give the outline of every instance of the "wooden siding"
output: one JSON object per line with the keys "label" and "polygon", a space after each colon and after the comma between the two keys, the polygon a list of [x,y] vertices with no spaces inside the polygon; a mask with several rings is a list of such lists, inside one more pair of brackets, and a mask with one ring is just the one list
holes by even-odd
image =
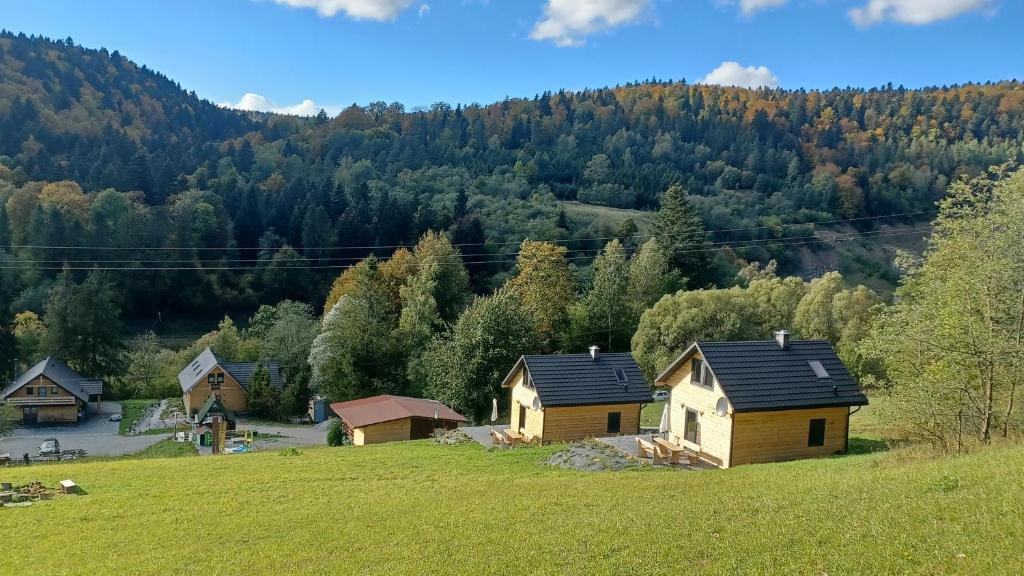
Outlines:
{"label": "wooden siding", "polygon": [[570,441],[593,437],[608,436],[607,427],[608,413],[621,412],[620,434],[635,434],[639,433],[640,404],[631,404],[596,405],[565,407],[551,407],[543,409],[543,433],[542,438],[544,442]]}
{"label": "wooden siding", "polygon": [[78,412],[79,408],[77,404],[74,405],[56,406],[42,406],[38,408],[38,414],[37,421],[39,424],[52,423],[75,423],[78,419]]}
{"label": "wooden siding", "polygon": [[[848,407],[829,408],[734,414],[732,465],[788,460],[829,455],[844,451],[846,447],[849,411]],[[810,419],[826,418],[824,446],[807,447]]]}
{"label": "wooden siding", "polygon": [[226,409],[236,412],[247,412],[247,397],[240,384],[228,373],[216,365],[211,371],[203,375],[195,386],[182,396],[186,414],[190,415],[200,409],[213,392],[208,381],[208,376],[213,375],[215,379],[218,374],[224,374],[224,382],[220,384],[220,389],[216,391]]}
{"label": "wooden siding", "polygon": [[404,418],[402,419],[359,427],[353,430],[352,441],[353,445],[363,445],[388,442],[409,440],[411,433],[411,418]]}
{"label": "wooden siding", "polygon": [[[665,380],[670,389],[670,415],[669,440],[681,445],[685,436],[685,417],[687,407],[698,411],[697,443],[702,456],[722,466],[727,466],[729,461],[732,430],[734,424],[730,406],[726,416],[717,416],[716,406],[719,399],[726,396],[716,380],[710,388],[691,382],[691,362],[689,359]],[[690,359],[703,359],[699,352],[695,352]]]}
{"label": "wooden siding", "polygon": [[[544,428],[544,410],[532,410],[534,400],[537,396],[535,391],[525,386],[524,380],[525,369],[521,369],[513,381],[512,394],[510,428],[521,432],[529,440],[542,437]],[[520,406],[526,406],[526,423],[519,422],[519,412]]]}
{"label": "wooden siding", "polygon": [[[41,375],[25,384],[21,387],[11,393],[8,398],[15,400],[21,400],[31,398],[78,398],[45,376]],[[37,391],[41,388],[46,388],[46,397],[40,397]],[[28,388],[32,388],[32,394],[28,393]]]}

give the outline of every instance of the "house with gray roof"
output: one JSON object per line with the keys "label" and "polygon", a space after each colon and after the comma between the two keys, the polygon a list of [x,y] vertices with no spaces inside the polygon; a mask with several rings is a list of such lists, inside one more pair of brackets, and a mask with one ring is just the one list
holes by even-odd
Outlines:
{"label": "house with gray roof", "polygon": [[587,354],[524,355],[514,365],[502,383],[502,387],[511,389],[511,432],[522,435],[526,440],[543,442],[576,440],[584,438],[638,433],[642,405],[651,401],[651,388],[631,353],[603,353],[594,345]]}
{"label": "house with gray roof", "polygon": [[22,425],[51,424],[75,424],[85,417],[87,405],[91,400],[95,400],[98,406],[103,389],[103,383],[100,379],[84,377],[73,370],[60,360],[51,357],[47,357],[23,373],[0,392],[0,400],[12,405],[20,412]]}
{"label": "house with gray roof", "polygon": [[777,331],[773,340],[732,342],[695,341],[655,378],[655,386],[671,388],[670,397],[667,403],[668,439],[696,452],[704,459],[722,467],[830,455],[848,451],[849,415],[868,403],[868,399],[829,343],[822,340],[792,340],[788,331]]}
{"label": "house with gray roof", "polygon": [[279,362],[274,361],[261,362],[229,362],[222,360],[208,346],[192,362],[179,372],[178,378],[182,391],[185,410],[190,417],[195,417],[211,397],[216,398],[225,409],[233,413],[244,413],[248,411],[247,394],[257,369],[261,366],[266,367],[269,378],[269,386],[281,389],[285,385]]}

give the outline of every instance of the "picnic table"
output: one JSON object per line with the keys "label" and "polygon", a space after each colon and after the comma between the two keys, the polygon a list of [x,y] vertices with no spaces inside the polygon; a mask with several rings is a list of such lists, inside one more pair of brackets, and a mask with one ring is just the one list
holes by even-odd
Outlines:
{"label": "picnic table", "polygon": [[687,449],[660,437],[655,437],[654,442],[662,453],[663,457],[667,458],[671,464],[679,464],[682,459],[686,464],[690,464],[691,460],[690,455]]}

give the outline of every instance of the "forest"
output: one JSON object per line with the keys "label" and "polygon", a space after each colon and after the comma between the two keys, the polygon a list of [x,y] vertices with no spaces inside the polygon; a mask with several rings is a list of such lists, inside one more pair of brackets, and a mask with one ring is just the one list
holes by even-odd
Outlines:
{"label": "forest", "polygon": [[[439,103],[409,111],[400,103],[375,102],[309,118],[223,109],[117,52],[4,31],[0,36],[0,371],[6,376],[46,351],[61,351],[76,367],[118,381],[121,396],[167,394],[175,371],[199,343],[215,342],[232,359],[284,358],[295,386],[290,402],[271,400],[266,406],[298,406],[315,389],[340,399],[375,392],[430,393],[474,414],[490,396],[484,387],[515,352],[573,350],[595,341],[612,350],[632,349],[648,372],[663,361],[678,339],[708,333],[733,339],[788,325],[805,337],[829,338],[863,375],[880,374],[878,363],[860,357],[858,346],[885,295],[851,284],[834,272],[808,283],[792,245],[819,244],[818,232],[841,223],[870,239],[881,224],[910,227],[932,221],[949,187],[997,165],[1024,161],[1024,85],[1014,82],[908,89],[896,86],[824,90],[740,89],[655,79],[615,87],[551,92],[484,105]],[[189,346],[162,341],[163,321],[173,318],[214,330]],[[711,314],[691,330],[663,334],[646,311],[697,323],[693,311]],[[487,340],[498,326],[521,325],[515,341]],[[871,264],[896,280],[906,270],[882,260]],[[612,217],[596,217],[578,206],[598,207]]]}

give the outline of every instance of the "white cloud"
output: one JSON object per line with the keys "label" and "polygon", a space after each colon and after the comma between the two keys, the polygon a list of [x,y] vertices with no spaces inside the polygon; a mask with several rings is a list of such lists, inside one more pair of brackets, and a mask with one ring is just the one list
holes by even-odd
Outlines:
{"label": "white cloud", "polygon": [[862,27],[868,27],[886,20],[890,20],[906,24],[917,25],[922,25],[955,17],[968,12],[979,10],[988,7],[992,4],[992,0],[870,0],[862,7],[850,9],[849,15],[855,24]]}
{"label": "white cloud", "polygon": [[743,16],[751,16],[762,10],[780,7],[788,3],[788,0],[737,0],[729,3],[737,3]]}
{"label": "white cloud", "polygon": [[775,88],[779,86],[778,78],[766,66],[752,66],[744,67],[734,61],[726,61],[700,80],[699,83],[713,85],[733,86],[747,88],[757,88],[762,87]]}
{"label": "white cloud", "polygon": [[294,7],[315,9],[321,16],[332,17],[341,12],[350,18],[358,20],[390,21],[395,19],[398,15],[412,4],[415,0],[273,0],[278,4],[286,5]]}
{"label": "white cloud", "polygon": [[227,102],[218,104],[222,107],[246,111],[271,112],[281,114],[304,116],[313,116],[319,113],[321,108],[325,109],[329,114],[334,115],[338,112],[338,107],[317,105],[313,100],[307,99],[298,104],[287,106],[280,106],[260,94],[252,93],[245,93],[238,103]]}
{"label": "white cloud", "polygon": [[431,7],[427,4],[421,4],[418,9],[418,15],[421,17],[430,13]]}
{"label": "white cloud", "polygon": [[547,0],[543,18],[536,22],[530,36],[533,40],[550,40],[560,47],[578,46],[583,44],[585,36],[637,21],[650,4],[650,0]]}

